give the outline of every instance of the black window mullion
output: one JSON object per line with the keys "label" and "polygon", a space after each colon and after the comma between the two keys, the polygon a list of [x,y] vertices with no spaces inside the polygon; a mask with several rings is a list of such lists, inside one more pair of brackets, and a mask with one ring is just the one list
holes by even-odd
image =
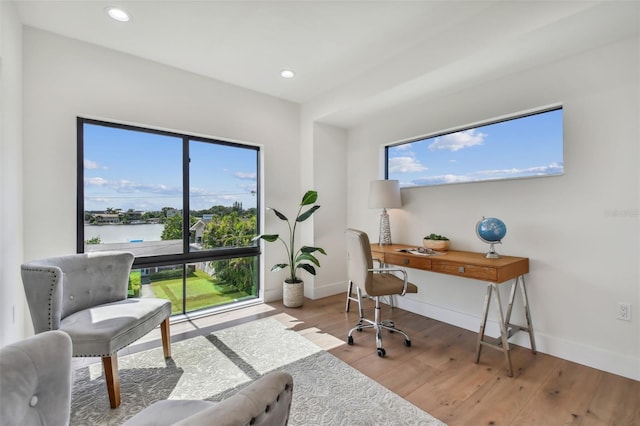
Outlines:
{"label": "black window mullion", "polygon": [[76,253],[84,253],[84,219],[85,215],[84,202],[84,119],[77,117],[76,123],[77,139],[77,208],[77,230],[76,234],[77,240],[77,244]]}
{"label": "black window mullion", "polygon": [[183,136],[183,254],[189,253],[189,239],[190,217],[190,203],[189,168],[190,161],[189,152],[189,138]]}
{"label": "black window mullion", "polygon": [[[187,137],[183,137],[182,141],[183,147],[183,255],[189,253],[189,248],[190,234],[189,230],[190,226],[190,200],[189,167],[190,163],[189,148],[189,140]],[[183,313],[187,312],[187,278],[186,274],[187,268],[187,264],[186,262],[182,264],[182,289],[183,295],[181,308]]]}

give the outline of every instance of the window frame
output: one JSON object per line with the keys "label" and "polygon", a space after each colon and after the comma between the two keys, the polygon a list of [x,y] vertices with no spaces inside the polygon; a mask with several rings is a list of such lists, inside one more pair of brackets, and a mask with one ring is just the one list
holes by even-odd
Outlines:
{"label": "window frame", "polygon": [[77,138],[77,214],[76,247],[77,253],[84,253],[84,166],[84,125],[89,124],[173,137],[182,139],[182,177],[183,195],[182,204],[183,226],[183,253],[140,257],[136,256],[132,268],[143,268],[176,264],[183,264],[243,257],[257,257],[259,265],[261,252],[260,245],[256,242],[253,246],[239,247],[225,247],[189,252],[189,217],[190,213],[189,168],[189,141],[203,142],[254,150],[256,155],[256,231],[260,235],[261,219],[261,158],[261,150],[259,146],[246,143],[233,142],[203,136],[146,127],[77,116],[76,122]]}
{"label": "window frame", "polygon": [[[396,147],[448,135],[459,132],[463,132],[467,130],[477,129],[486,126],[507,122],[559,110],[564,113],[564,107],[561,103],[557,103],[511,114],[451,128],[404,140],[394,142],[384,145],[384,179],[389,180],[389,162],[390,158],[389,153],[390,148]],[[402,189],[407,188],[419,188],[457,184],[482,183],[510,180],[527,179],[541,177],[555,177],[564,175],[564,158],[563,160],[563,170],[561,173],[540,175],[531,175],[512,177],[503,177],[492,179],[485,179],[456,182],[448,182],[428,184],[401,186]],[[563,140],[565,135],[562,135]]]}

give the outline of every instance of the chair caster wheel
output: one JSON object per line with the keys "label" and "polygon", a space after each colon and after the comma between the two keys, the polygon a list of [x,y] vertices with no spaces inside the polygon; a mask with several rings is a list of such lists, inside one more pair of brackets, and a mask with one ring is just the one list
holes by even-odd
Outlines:
{"label": "chair caster wheel", "polygon": [[410,347],[411,345],[411,341],[407,339],[407,340],[404,341],[404,345],[407,347]]}
{"label": "chair caster wheel", "polygon": [[348,340],[347,341],[348,345],[352,345],[354,344],[354,340],[352,336],[348,336]]}
{"label": "chair caster wheel", "polygon": [[377,348],[377,355],[382,358],[385,357],[386,353],[386,352],[383,348],[379,348],[378,350]]}

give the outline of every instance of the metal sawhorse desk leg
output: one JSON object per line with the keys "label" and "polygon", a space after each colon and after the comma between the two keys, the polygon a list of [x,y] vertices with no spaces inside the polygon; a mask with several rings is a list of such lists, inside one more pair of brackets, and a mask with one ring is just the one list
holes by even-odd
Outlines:
{"label": "metal sawhorse desk leg", "polygon": [[[513,377],[513,370],[510,356],[508,339],[516,332],[520,331],[524,331],[529,334],[531,349],[534,354],[537,352],[534,337],[529,305],[524,278],[521,274],[512,284],[506,316],[504,316],[500,297],[497,284],[488,282],[484,303],[481,323],[477,341],[475,362],[478,363],[480,358],[482,346],[487,346],[503,352],[504,354],[509,376]],[[486,323],[492,294],[495,299],[499,313],[500,325],[500,338],[493,342],[484,340]],[[522,326],[510,323],[511,317],[516,291],[520,288],[523,304],[526,322],[526,326]]]}

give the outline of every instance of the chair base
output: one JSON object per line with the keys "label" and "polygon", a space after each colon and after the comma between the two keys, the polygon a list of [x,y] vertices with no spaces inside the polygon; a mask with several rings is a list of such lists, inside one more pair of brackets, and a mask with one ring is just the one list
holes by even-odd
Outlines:
{"label": "chair base", "polygon": [[359,286],[357,289],[357,298],[352,299],[358,302],[360,318],[358,324],[349,331],[347,341],[349,345],[354,345],[353,332],[371,328],[375,330],[376,336],[376,341],[377,353],[379,357],[384,357],[386,352],[382,344],[382,330],[387,330],[391,333],[398,333],[404,336],[405,339],[404,344],[407,348],[411,346],[411,340],[407,333],[395,327],[395,323],[391,320],[381,320],[380,296],[375,296],[375,311],[374,320],[370,320],[363,317],[362,302],[361,304],[362,296]]}

